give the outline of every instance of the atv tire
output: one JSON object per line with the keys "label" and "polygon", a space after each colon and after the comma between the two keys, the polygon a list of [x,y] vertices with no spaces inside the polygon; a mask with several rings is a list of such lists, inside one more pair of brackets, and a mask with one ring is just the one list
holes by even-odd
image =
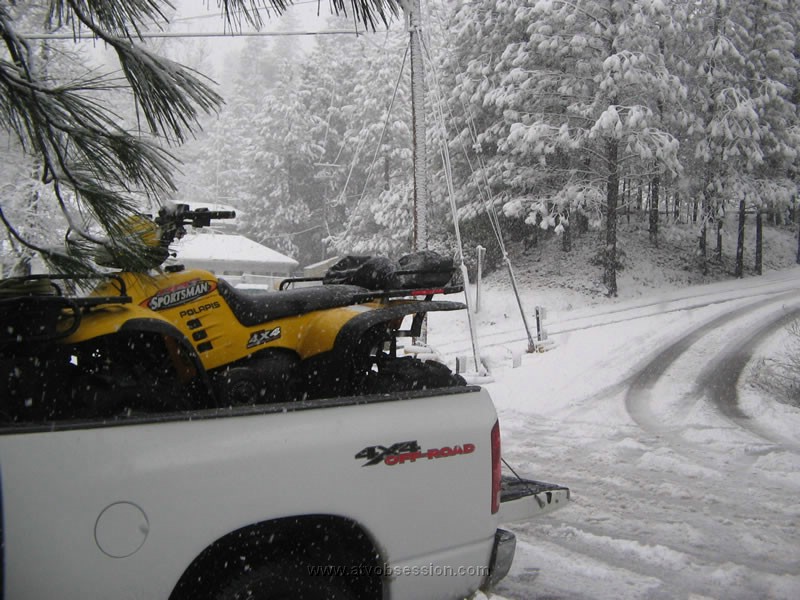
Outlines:
{"label": "atv tire", "polygon": [[241,406],[272,403],[290,402],[296,398],[296,371],[299,358],[292,352],[281,350],[266,350],[254,356],[217,370],[212,377],[216,393],[222,406]]}
{"label": "atv tire", "polygon": [[433,389],[466,386],[466,382],[462,376],[454,373],[444,364],[433,361],[425,361],[410,357],[404,357],[385,360],[378,363],[378,371],[372,371],[368,374],[363,383],[363,393],[374,394]]}

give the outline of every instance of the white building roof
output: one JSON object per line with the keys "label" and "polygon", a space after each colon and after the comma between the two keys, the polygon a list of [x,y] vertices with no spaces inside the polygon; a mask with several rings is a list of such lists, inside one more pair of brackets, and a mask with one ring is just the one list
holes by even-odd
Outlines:
{"label": "white building roof", "polygon": [[211,270],[218,274],[236,272],[267,275],[274,273],[289,274],[300,266],[297,261],[241,235],[207,232],[205,233],[189,233],[171,247],[178,255],[171,262],[184,265],[188,268],[197,268]]}

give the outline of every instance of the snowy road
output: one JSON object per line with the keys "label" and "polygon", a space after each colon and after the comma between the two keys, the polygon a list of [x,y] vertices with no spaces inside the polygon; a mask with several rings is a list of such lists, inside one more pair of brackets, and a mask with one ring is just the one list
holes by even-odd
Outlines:
{"label": "snowy road", "polygon": [[[692,330],[662,350],[635,375],[626,394],[626,408],[635,421],[646,431],[658,432],[687,424],[670,418],[664,419],[654,413],[654,406],[663,411],[672,404],[671,412],[676,415],[689,413],[693,405],[705,397],[723,415],[739,425],[752,430],[751,421],[741,410],[738,404],[738,384],[740,376],[758,346],[766,337],[795,319],[800,312],[800,303],[796,300],[790,309],[786,303],[797,296],[796,292],[787,292],[741,306],[723,314]],[[714,356],[697,376],[693,390],[680,399],[655,398],[651,391],[666,380],[677,376],[672,373],[675,363],[682,359],[700,362],[709,356]],[[747,326],[754,314],[766,312],[769,316],[751,326]],[[720,347],[725,338],[732,340]],[[760,436],[773,439],[762,432]]]}
{"label": "snowy road", "polygon": [[[570,486],[574,495],[570,506],[538,521],[509,527],[518,534],[518,558],[496,595],[509,599],[714,598],[725,599],[800,598],[800,449],[800,411],[774,401],[746,384],[748,369],[759,354],[781,343],[785,324],[800,315],[800,273],[794,270],[767,280],[744,280],[610,307],[587,309],[551,325],[556,348],[544,354],[524,355],[521,368],[511,368],[509,358],[523,334],[498,331],[498,316],[482,316],[485,322],[494,321],[492,340],[482,344],[493,359],[495,382],[488,385],[500,412],[505,459],[529,476]],[[449,348],[461,351],[464,347],[453,340]]]}

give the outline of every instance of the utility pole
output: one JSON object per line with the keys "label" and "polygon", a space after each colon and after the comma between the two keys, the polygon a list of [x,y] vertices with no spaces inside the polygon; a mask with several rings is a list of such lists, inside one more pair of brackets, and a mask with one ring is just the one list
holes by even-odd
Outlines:
{"label": "utility pole", "polygon": [[407,15],[410,38],[411,89],[413,145],[414,210],[413,251],[427,250],[428,242],[427,222],[428,200],[428,190],[425,111],[425,78],[421,34],[421,7],[420,0],[407,0],[401,3]]}

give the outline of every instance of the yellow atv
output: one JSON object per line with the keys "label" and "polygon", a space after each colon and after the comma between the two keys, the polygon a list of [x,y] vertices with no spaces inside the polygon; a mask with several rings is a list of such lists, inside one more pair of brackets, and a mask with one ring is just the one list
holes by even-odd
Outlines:
{"label": "yellow atv", "polygon": [[[434,295],[461,292],[461,287],[448,285],[453,271],[451,260],[426,252],[406,256],[395,263],[379,257],[346,257],[312,286],[286,290],[303,279],[285,280],[277,292],[242,291],[209,272],[173,266],[147,272],[123,270],[98,278],[88,294],[64,294],[62,280],[84,286],[89,282],[67,277],[37,276],[0,281],[0,410],[7,419],[30,421],[79,418],[90,415],[168,411],[463,385],[465,381],[442,364],[397,356],[397,338],[418,336],[425,313],[466,308],[462,303],[432,300]],[[137,226],[138,233],[154,240],[154,267],[166,260],[170,243],[184,235],[186,226],[204,227],[214,219],[234,217],[234,213],[193,209],[181,204],[162,209],[149,227]]]}

